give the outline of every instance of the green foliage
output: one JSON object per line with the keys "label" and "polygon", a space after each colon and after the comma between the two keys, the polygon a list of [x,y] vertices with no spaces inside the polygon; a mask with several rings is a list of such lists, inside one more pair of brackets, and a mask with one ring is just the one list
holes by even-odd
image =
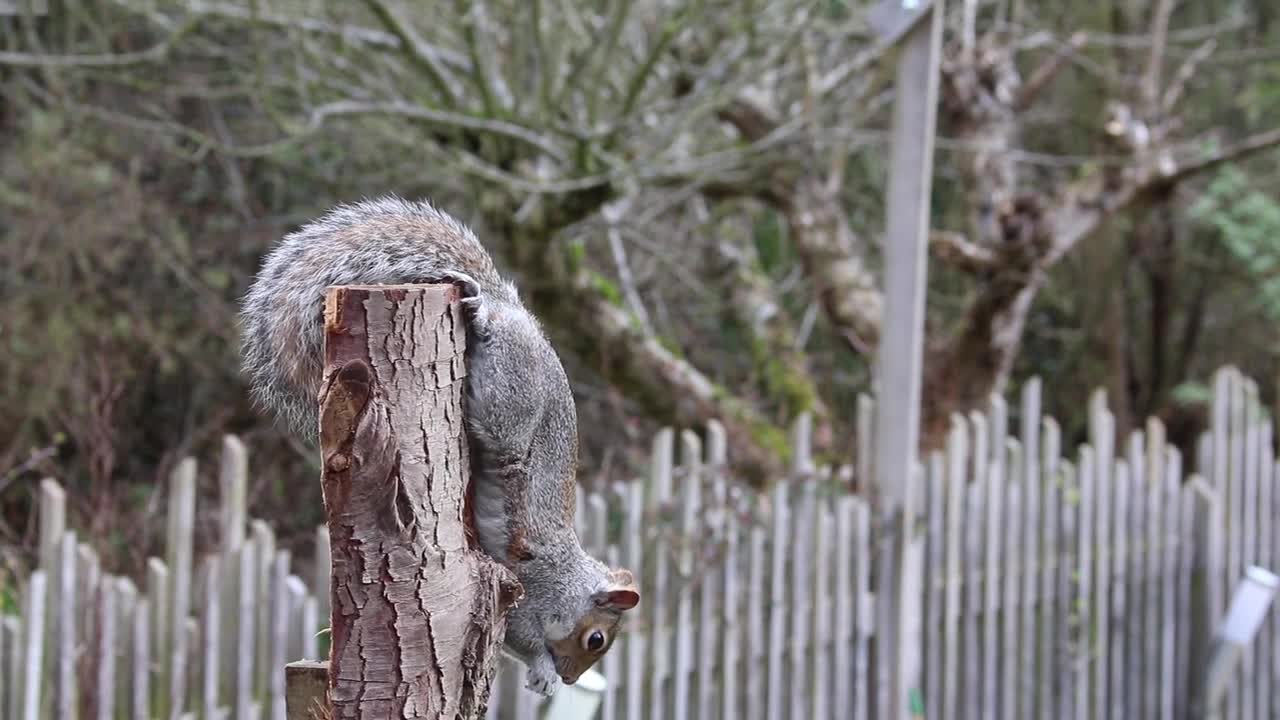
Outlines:
{"label": "green foliage", "polygon": [[1214,231],[1231,257],[1256,291],[1255,300],[1271,318],[1280,319],[1280,203],[1271,195],[1256,188],[1246,173],[1238,167],[1229,166],[1219,171],[1200,198],[1190,208],[1191,217]]}
{"label": "green foliage", "polygon": [[1171,398],[1174,402],[1186,405],[1206,405],[1212,400],[1212,389],[1208,384],[1198,381],[1187,381],[1175,386],[1171,392]]}
{"label": "green foliage", "polygon": [[594,271],[588,271],[591,282],[594,288],[609,302],[620,307],[624,301],[622,292],[618,285],[604,275]]}
{"label": "green foliage", "polygon": [[752,237],[762,269],[769,272],[782,268],[789,259],[789,253],[786,241],[786,229],[778,212],[770,210],[761,214],[753,225],[753,233]]}

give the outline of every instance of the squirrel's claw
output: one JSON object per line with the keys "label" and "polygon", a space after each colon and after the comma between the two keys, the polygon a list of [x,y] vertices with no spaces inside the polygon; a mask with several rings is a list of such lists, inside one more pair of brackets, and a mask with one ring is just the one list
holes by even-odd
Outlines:
{"label": "squirrel's claw", "polygon": [[488,335],[489,327],[489,315],[480,284],[471,276],[461,272],[453,271],[444,271],[441,277],[458,285],[462,296],[460,302],[467,314],[472,333],[478,338],[483,339]]}
{"label": "squirrel's claw", "polygon": [[459,285],[464,299],[478,298],[482,292],[480,284],[471,276],[465,273],[454,271],[442,271],[440,274],[442,278]]}
{"label": "squirrel's claw", "polygon": [[554,662],[549,655],[542,655],[533,661],[528,668],[526,688],[547,698],[553,694],[559,681],[555,668]]}

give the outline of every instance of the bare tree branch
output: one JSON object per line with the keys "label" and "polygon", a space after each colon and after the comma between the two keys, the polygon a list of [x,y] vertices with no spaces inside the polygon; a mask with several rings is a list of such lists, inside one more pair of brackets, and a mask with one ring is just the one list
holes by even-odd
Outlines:
{"label": "bare tree branch", "polygon": [[1216,40],[1210,39],[1197,48],[1180,66],[1169,86],[1166,90],[1160,104],[1160,109],[1164,114],[1172,111],[1179,101],[1199,65],[1207,59],[1213,52],[1217,45]]}
{"label": "bare tree branch", "polygon": [[802,347],[805,328],[798,330],[779,299],[779,289],[759,270],[753,248],[748,243],[745,247],[722,240],[710,248],[713,266],[727,277],[730,296],[726,308],[751,334],[748,344],[757,370],[768,394],[784,403],[791,418],[803,410],[813,413],[820,421],[830,418],[830,411],[820,397]]}
{"label": "bare tree branch", "polygon": [[1084,45],[1088,36],[1084,33],[1074,33],[1066,45],[1059,47],[1057,51],[1036,68],[1020,90],[1013,107],[1018,110],[1023,110],[1031,106],[1039,95]]}
{"label": "bare tree branch", "polygon": [[[446,104],[451,106],[456,104],[458,95],[456,84],[441,63],[434,49],[419,37],[416,30],[383,0],[365,0],[366,4],[385,26],[399,41],[402,49],[426,74],[443,98]],[[480,75],[473,72],[471,76]]]}
{"label": "bare tree branch", "polygon": [[853,231],[837,196],[827,192],[826,184],[816,177],[807,177],[800,180],[782,200],[782,208],[787,218],[790,239],[814,285],[827,318],[855,352],[863,354],[873,351],[879,339],[883,317],[883,298],[877,279],[867,263],[868,247]]}
{"label": "bare tree branch", "polygon": [[1280,128],[1273,128],[1253,135],[1241,141],[1228,145],[1208,154],[1192,160],[1175,164],[1164,172],[1151,179],[1151,183],[1173,184],[1187,180],[1193,176],[1213,169],[1225,163],[1243,160],[1252,155],[1280,146]]}
{"label": "bare tree branch", "polygon": [[[280,15],[230,4],[206,2],[202,0],[189,0],[183,9],[195,14],[262,23],[273,26],[301,30],[319,35],[336,36],[347,42],[405,50],[405,46],[401,39],[394,34],[354,25],[339,25],[303,16],[296,17]],[[417,48],[411,52],[423,53],[442,65],[463,73],[471,72],[470,64],[465,56],[449,49],[436,46],[417,38]]]}
{"label": "bare tree branch", "polygon": [[646,332],[653,334],[653,327],[646,308],[639,294],[622,239],[620,231],[615,224],[611,223],[606,233],[615,266],[624,296],[631,309]]}
{"label": "bare tree branch", "polygon": [[168,33],[161,41],[142,51],[114,53],[66,54],[61,55],[39,52],[31,53],[0,51],[0,64],[18,67],[63,68],[120,68],[158,62],[164,59],[178,42],[196,26],[196,19],[192,16]]}
{"label": "bare tree branch", "polygon": [[1151,37],[1152,41],[1146,68],[1141,83],[1142,100],[1145,106],[1152,107],[1156,104],[1159,95],[1160,79],[1168,34],[1169,18],[1173,10],[1174,0],[1158,0],[1152,19]]}
{"label": "bare tree branch", "polygon": [[971,273],[979,273],[989,271],[998,266],[1000,260],[998,254],[991,248],[970,243],[961,233],[934,229],[929,236],[930,248],[936,257],[949,265]]}

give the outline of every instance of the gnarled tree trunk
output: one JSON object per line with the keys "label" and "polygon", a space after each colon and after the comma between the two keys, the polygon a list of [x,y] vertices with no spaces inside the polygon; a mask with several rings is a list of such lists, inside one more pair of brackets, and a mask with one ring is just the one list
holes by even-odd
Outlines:
{"label": "gnarled tree trunk", "polygon": [[333,718],[480,718],[484,713],[505,627],[505,611],[521,592],[514,576],[480,552],[467,528],[469,457],[463,421],[465,331],[454,287],[447,285],[340,288],[331,289],[326,304],[326,376],[322,385],[320,430],[324,496],[332,547],[332,645],[328,685]]}

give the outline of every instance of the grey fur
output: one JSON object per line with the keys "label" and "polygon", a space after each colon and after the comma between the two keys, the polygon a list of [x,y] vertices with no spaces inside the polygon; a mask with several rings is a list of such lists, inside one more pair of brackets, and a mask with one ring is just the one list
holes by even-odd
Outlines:
{"label": "grey fur", "polygon": [[[576,413],[564,368],[535,318],[521,303],[514,286],[500,278],[488,253],[468,228],[428,204],[387,197],[340,207],[285,237],[268,255],[242,306],[244,367],[257,403],[279,414],[298,434],[313,444],[317,435],[317,409],[322,360],[324,294],[330,285],[393,284],[453,281],[462,284],[469,319],[467,416],[476,492],[475,514],[479,541],[486,552],[515,571],[527,596],[508,616],[507,646],[530,666],[530,685],[546,693],[556,681],[546,640],[560,640],[593,606],[592,596],[609,587],[609,568],[583,552],[566,510],[566,493],[572,499],[577,463]],[[507,558],[511,527],[523,528],[532,559]],[[514,481],[525,487],[526,502],[520,507],[508,506],[505,484]]]}

